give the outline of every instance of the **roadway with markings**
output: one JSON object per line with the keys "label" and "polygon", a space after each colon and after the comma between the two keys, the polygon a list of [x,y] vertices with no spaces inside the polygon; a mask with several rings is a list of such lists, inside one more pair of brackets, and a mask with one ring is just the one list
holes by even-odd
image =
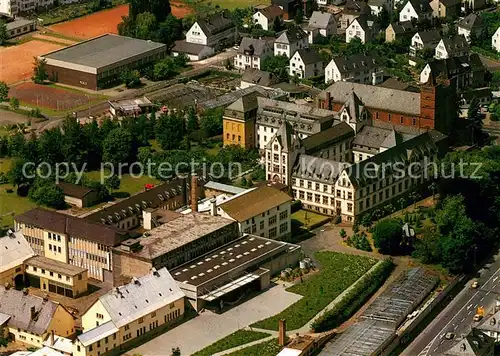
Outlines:
{"label": "roadway with markings", "polygon": [[[459,340],[469,333],[472,327],[479,323],[472,321],[478,307],[483,306],[486,314],[490,312],[495,306],[496,297],[500,294],[500,255],[496,255],[492,264],[486,266],[479,272],[480,276],[476,280],[480,283],[477,289],[471,289],[471,282],[468,282],[464,288],[448,305],[420,334],[404,351],[401,355],[406,356],[424,356],[441,355],[456,344]],[[445,335],[449,332],[454,333],[455,337],[451,340],[446,340]]]}

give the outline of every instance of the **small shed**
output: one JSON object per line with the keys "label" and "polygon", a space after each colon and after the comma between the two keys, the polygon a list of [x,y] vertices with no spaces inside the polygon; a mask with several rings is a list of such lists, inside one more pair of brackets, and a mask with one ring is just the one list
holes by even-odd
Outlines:
{"label": "small shed", "polygon": [[98,202],[98,195],[97,191],[91,188],[86,187],[70,183],[61,182],[56,185],[63,190],[64,198],[65,202],[71,205],[82,208],[91,206]]}

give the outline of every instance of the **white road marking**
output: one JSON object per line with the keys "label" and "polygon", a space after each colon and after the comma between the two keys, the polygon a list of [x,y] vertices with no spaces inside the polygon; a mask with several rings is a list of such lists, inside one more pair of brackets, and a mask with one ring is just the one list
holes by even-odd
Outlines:
{"label": "white road marking", "polygon": [[458,325],[457,325],[452,329],[455,330],[458,328]]}
{"label": "white road marking", "polygon": [[494,283],[498,278],[498,276],[494,278],[493,281]]}
{"label": "white road marking", "polygon": [[472,306],[474,304],[470,304],[467,308],[468,311]]}
{"label": "white road marking", "polygon": [[489,291],[485,294],[488,295],[490,294],[490,291]]}
{"label": "white road marking", "polygon": [[462,318],[461,322],[462,322],[466,319],[464,318],[466,317]]}
{"label": "white road marking", "polygon": [[440,343],[440,346],[444,341],[443,339]]}
{"label": "white road marking", "polygon": [[479,300],[482,301],[484,300],[484,297],[483,297]]}
{"label": "white road marking", "polygon": [[476,308],[478,307],[478,304],[477,304],[473,307]]}
{"label": "white road marking", "polygon": [[470,315],[472,311],[469,311],[467,315]]}

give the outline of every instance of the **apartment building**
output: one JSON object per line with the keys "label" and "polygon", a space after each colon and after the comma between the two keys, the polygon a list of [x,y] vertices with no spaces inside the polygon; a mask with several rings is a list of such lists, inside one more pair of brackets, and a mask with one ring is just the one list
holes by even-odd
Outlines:
{"label": "apartment building", "polygon": [[82,325],[84,332],[76,338],[73,348],[73,356],[98,356],[112,351],[116,352],[126,349],[130,344],[139,342],[152,335],[156,335],[175,325],[183,318],[185,309],[185,295],[165,267],[158,270],[154,269],[146,275],[133,279],[131,283],[116,288],[99,298],[82,316]]}
{"label": "apartment building", "polygon": [[290,28],[285,31],[275,40],[274,45],[274,56],[282,55],[287,56],[289,59],[297,50],[307,48],[309,47],[308,38],[308,34],[300,27],[295,26]]}
{"label": "apartment building", "polygon": [[377,58],[373,56],[364,54],[353,54],[355,55],[334,57],[326,67],[325,72],[325,83],[330,83],[338,81],[349,81],[357,83],[376,85],[383,83],[383,69],[381,61]]}
{"label": "apartment building", "polygon": [[271,239],[283,239],[289,237],[291,233],[291,207],[292,199],[288,194],[284,193],[277,189],[267,186],[263,186],[232,198],[217,207],[217,214],[221,216],[238,222],[239,229],[241,234],[252,234]]}
{"label": "apartment building", "polygon": [[267,40],[244,37],[241,42],[239,47],[237,51],[237,54],[234,58],[234,67],[238,69],[244,70],[250,68],[257,69],[261,70],[262,61],[266,58],[273,55],[273,43]]}
{"label": "apartment building", "polygon": [[106,271],[110,272],[112,268],[111,248],[121,243],[128,235],[127,231],[106,225],[48,210],[37,208],[24,213],[15,217],[15,223],[16,231],[21,231],[36,254],[54,260],[87,269],[89,277],[104,281],[106,276]]}

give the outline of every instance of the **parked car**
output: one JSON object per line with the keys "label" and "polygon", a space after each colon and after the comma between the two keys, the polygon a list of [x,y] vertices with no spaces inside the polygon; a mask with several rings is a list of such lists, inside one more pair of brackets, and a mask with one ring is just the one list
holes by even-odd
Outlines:
{"label": "parked car", "polygon": [[445,338],[448,340],[452,340],[455,336],[456,335],[452,332],[449,332],[445,334]]}
{"label": "parked car", "polygon": [[477,289],[479,286],[479,282],[477,281],[473,281],[471,285],[472,290],[473,289]]}
{"label": "parked car", "polygon": [[480,314],[475,314],[473,318],[474,323],[475,322],[480,322],[478,321],[482,320],[483,316]]}

